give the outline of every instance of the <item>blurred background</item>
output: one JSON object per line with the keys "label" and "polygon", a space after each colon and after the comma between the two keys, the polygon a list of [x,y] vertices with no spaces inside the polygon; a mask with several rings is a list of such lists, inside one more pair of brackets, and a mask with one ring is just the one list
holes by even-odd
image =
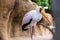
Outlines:
{"label": "blurred background", "polygon": [[51,4],[52,1],[50,0],[30,0],[36,3],[37,5],[45,7],[47,7],[49,8],[44,10],[48,13],[51,13],[51,7],[52,9]]}
{"label": "blurred background", "polygon": [[[11,40],[15,39],[14,40],[22,40],[22,39],[25,40],[26,39],[29,40],[30,37],[30,35],[29,35],[29,30],[28,30],[24,32],[24,31],[23,32],[21,27],[23,26],[21,24],[22,24],[22,19],[24,15],[27,13],[28,11],[33,10],[36,8],[36,5],[42,6],[48,9],[45,9],[46,13],[47,13],[47,15],[50,21],[51,21],[51,23],[53,25],[53,21],[54,21],[53,18],[51,14],[52,14],[52,5],[51,4],[52,4],[52,0],[31,0],[29,1],[29,0],[0,0],[0,38],[2,40],[3,39],[3,40],[8,40],[9,38],[11,38]],[[34,31],[34,35],[36,35],[34,36],[35,38],[37,38],[37,39],[41,37],[42,39],[52,39],[53,38],[53,34],[48,29],[43,27],[43,25],[40,24],[41,23],[44,24],[45,26],[49,27],[49,25],[48,25],[47,21],[45,19],[42,19],[42,21],[38,23],[36,26],[38,26],[34,28],[36,30]],[[26,38],[24,39],[24,37],[29,37],[28,39]],[[39,37],[35,37],[35,36],[39,36]],[[23,37],[23,36],[25,36]],[[31,1],[31,2],[30,2]],[[39,25],[38,24],[39,24]],[[22,38],[21,38],[22,37]]]}

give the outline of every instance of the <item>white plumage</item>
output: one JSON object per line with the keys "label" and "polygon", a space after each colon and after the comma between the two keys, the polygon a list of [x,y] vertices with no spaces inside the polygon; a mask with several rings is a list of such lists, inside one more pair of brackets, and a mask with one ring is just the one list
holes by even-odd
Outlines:
{"label": "white plumage", "polygon": [[33,21],[29,24],[33,24],[34,27],[34,23],[35,24],[39,21],[41,20],[42,16],[40,12],[39,13],[40,8],[43,8],[39,6],[39,7],[36,8],[36,10],[32,10],[26,13],[23,18],[22,22],[22,26],[23,25],[29,22],[31,18],[32,20]]}
{"label": "white plumage", "polygon": [[27,12],[23,18],[22,23],[22,25],[28,23],[32,17],[32,22],[29,24],[34,24],[41,20],[42,16],[41,14],[36,12],[36,10],[31,10],[33,11],[29,11],[28,14]]}

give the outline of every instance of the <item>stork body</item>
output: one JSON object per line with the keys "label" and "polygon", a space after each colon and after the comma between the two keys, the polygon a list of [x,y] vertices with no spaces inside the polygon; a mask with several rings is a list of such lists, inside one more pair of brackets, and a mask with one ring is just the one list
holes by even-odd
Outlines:
{"label": "stork body", "polygon": [[[42,7],[39,6],[35,9],[37,10],[32,10],[26,13],[23,18],[22,23],[22,31],[24,31],[28,30],[29,27],[30,28],[31,40],[32,40],[33,30],[34,32],[34,27],[37,23],[39,21],[43,18],[42,17],[43,15],[45,19],[46,17],[47,21],[49,21],[46,15],[45,16],[45,12],[43,10],[42,12]],[[49,23],[51,22],[47,22]],[[26,28],[26,27],[27,27],[28,28]]]}
{"label": "stork body", "polygon": [[[24,31],[28,30],[28,28],[30,28],[30,30],[31,40],[33,40],[32,36],[33,36],[34,27],[37,23],[39,21],[42,19],[42,15],[40,13],[35,10],[32,10],[28,12],[24,15],[22,22],[22,30]],[[25,27],[29,27],[27,28]]]}
{"label": "stork body", "polygon": [[32,26],[36,25],[37,22],[41,20],[42,16],[42,15],[36,12],[36,10],[33,10],[25,14],[23,19],[22,24],[23,26],[22,27],[23,31],[26,31],[28,29],[23,29],[28,26],[29,26],[29,29],[31,25]]}

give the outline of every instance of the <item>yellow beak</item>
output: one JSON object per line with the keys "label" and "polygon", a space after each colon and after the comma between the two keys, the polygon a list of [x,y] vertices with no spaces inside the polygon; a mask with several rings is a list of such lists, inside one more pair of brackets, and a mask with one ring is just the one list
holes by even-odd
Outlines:
{"label": "yellow beak", "polygon": [[48,20],[48,16],[47,16],[45,11],[43,10],[42,9],[41,13],[44,19],[46,19],[50,26],[51,23],[49,19]]}

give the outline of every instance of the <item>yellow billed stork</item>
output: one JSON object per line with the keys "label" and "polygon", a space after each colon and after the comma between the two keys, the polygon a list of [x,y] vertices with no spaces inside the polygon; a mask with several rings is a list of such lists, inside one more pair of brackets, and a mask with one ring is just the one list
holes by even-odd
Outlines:
{"label": "yellow billed stork", "polygon": [[50,23],[49,19],[48,19],[46,14],[44,10],[41,6],[38,6],[38,8],[37,6],[35,10],[32,10],[26,13],[23,18],[22,23],[22,31],[24,31],[28,30],[29,27],[30,29],[31,38],[32,40],[33,30],[34,32],[34,27],[37,23],[38,22],[42,19],[42,17],[46,19],[49,24],[50,24]]}

